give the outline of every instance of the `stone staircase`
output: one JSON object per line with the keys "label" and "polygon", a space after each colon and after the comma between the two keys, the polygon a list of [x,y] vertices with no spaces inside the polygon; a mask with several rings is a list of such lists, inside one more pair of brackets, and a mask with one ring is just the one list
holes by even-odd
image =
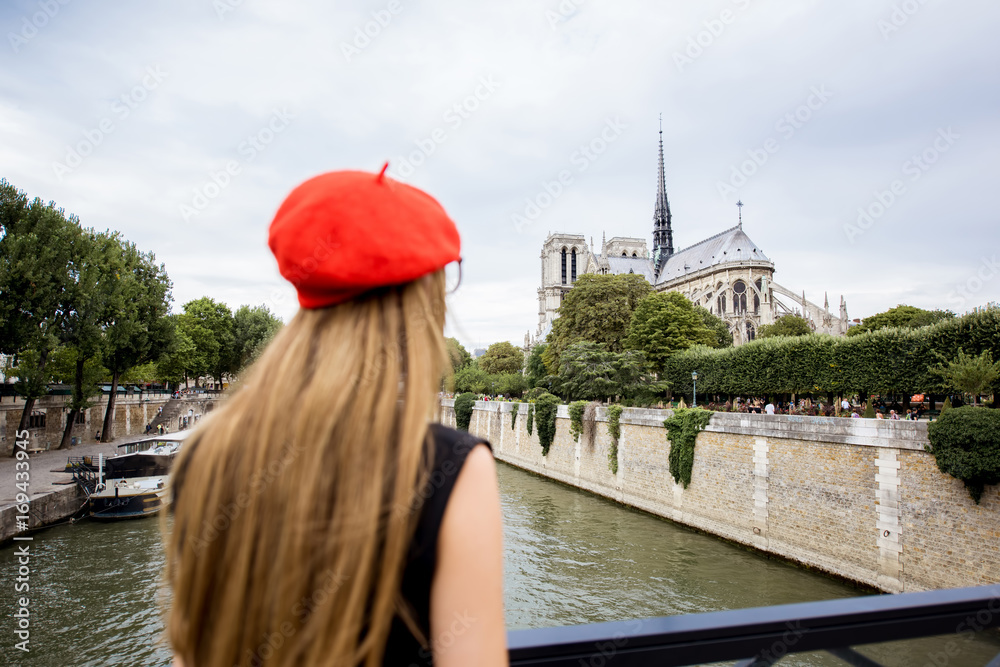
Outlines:
{"label": "stone staircase", "polygon": [[170,399],[167,403],[163,404],[163,411],[150,422],[155,433],[159,424],[163,424],[173,432],[178,431],[176,419],[184,410],[184,399]]}

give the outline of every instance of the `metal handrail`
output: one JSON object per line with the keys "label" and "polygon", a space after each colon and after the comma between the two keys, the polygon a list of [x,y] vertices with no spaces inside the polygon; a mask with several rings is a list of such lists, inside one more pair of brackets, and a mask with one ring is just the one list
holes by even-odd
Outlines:
{"label": "metal handrail", "polygon": [[[789,654],[824,650],[854,665],[878,665],[874,661],[849,649],[853,646],[1000,627],[1000,585],[889,595],[877,595],[815,602],[575,626],[511,631],[507,634],[511,666],[577,667],[581,665],[604,664],[626,667],[672,667],[738,660],[740,667],[765,667]],[[988,666],[1000,666],[1000,653]]]}

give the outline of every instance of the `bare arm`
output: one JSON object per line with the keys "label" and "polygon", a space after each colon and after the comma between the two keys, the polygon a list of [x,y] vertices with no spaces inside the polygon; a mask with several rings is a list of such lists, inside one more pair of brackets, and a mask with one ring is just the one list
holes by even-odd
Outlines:
{"label": "bare arm", "polygon": [[438,540],[438,562],[431,593],[430,616],[433,655],[435,667],[463,667],[474,665],[485,667],[506,666],[508,662],[503,604],[503,554],[501,514],[495,463],[487,447],[481,444],[470,452],[457,480],[446,508]]}

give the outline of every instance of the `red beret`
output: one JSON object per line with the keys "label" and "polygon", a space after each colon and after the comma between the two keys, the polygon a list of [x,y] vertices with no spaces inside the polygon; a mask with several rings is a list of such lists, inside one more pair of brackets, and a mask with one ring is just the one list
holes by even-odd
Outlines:
{"label": "red beret", "polygon": [[343,302],[374,288],[406,283],[438,270],[460,258],[460,238],[455,224],[436,200],[421,190],[387,178],[384,167],[380,174],[356,171],[330,172],[310,179],[295,188],[281,205],[269,229],[269,245],[277,260],[280,273],[296,287],[301,308],[317,309]]}

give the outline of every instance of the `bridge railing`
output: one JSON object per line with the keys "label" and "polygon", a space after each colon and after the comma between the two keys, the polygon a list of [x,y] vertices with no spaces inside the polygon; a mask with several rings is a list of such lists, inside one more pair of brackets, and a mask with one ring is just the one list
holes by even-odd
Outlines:
{"label": "bridge railing", "polygon": [[[507,636],[511,666],[573,667],[611,665],[621,667],[664,667],[698,665],[737,660],[738,667],[766,667],[793,653],[825,651],[851,665],[878,667],[878,663],[852,649],[858,645],[971,632],[1000,627],[1000,584],[991,586],[888,595],[877,595],[815,602],[577,626],[510,631]],[[1000,667],[1000,652],[987,666]]]}

